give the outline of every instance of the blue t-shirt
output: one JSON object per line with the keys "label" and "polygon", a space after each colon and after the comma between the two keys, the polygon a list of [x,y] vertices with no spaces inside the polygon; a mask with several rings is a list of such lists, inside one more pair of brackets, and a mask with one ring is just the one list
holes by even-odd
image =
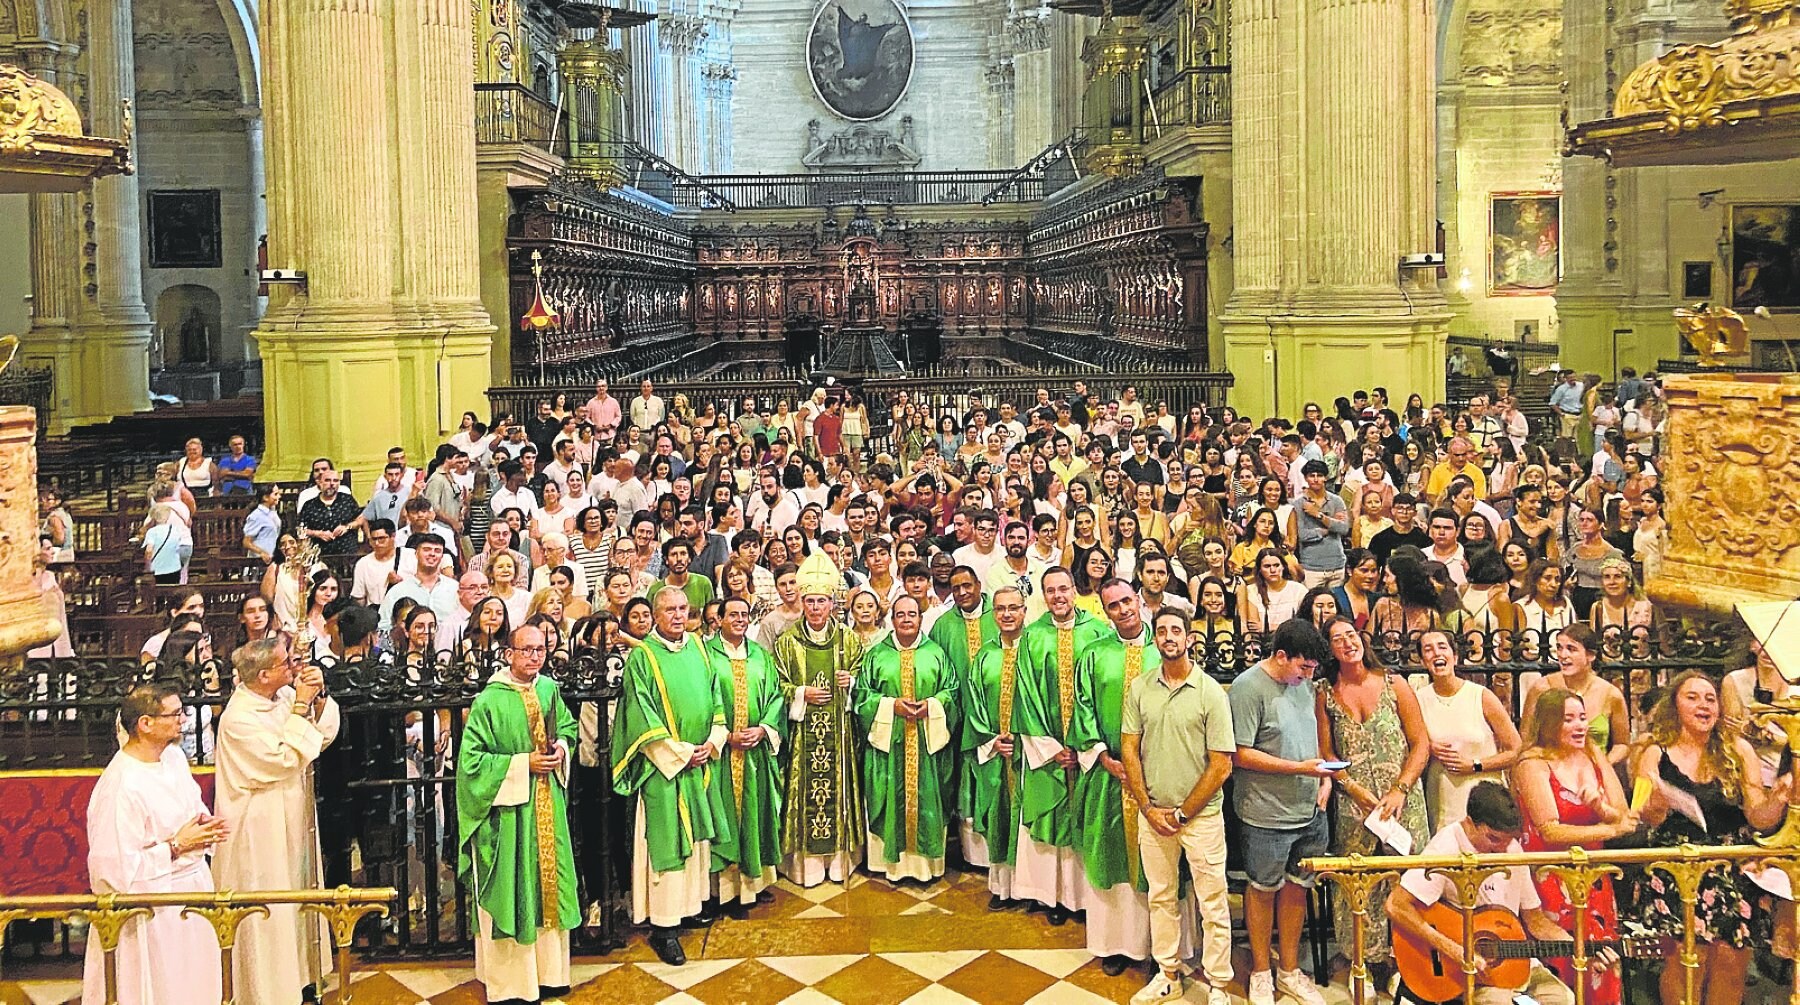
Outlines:
{"label": "blue t-shirt", "polygon": [[[1310,681],[1288,686],[1277,681],[1258,663],[1235,678],[1228,692],[1236,744],[1291,761],[1305,761],[1319,756],[1314,686]],[[1243,822],[1266,829],[1294,829],[1309,824],[1316,814],[1320,779],[1310,775],[1265,773],[1238,768],[1232,774],[1234,806]]]}
{"label": "blue t-shirt", "polygon": [[248,493],[252,491],[252,482],[249,476],[257,466],[256,457],[247,453],[241,458],[234,458],[228,454],[218,459],[217,466],[221,472],[220,489],[221,494],[228,494],[236,492]]}

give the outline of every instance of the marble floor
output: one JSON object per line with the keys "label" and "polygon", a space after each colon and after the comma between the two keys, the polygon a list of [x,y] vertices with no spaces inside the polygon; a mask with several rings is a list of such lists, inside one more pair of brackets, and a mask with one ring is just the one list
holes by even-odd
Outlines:
{"label": "marble floor", "polygon": [[[859,875],[846,884],[829,884],[807,890],[782,883],[742,921],[724,918],[686,933],[683,940],[690,963],[677,969],[660,963],[640,936],[605,957],[576,957],[568,1005],[1072,1005],[1128,1002],[1150,976],[1147,965],[1110,978],[1084,948],[1084,930],[1078,921],[1054,927],[1040,914],[1017,911],[989,912],[984,873],[952,874],[926,887]],[[353,984],[354,1005],[483,1005],[485,997],[469,963],[436,965],[381,964],[359,972]],[[0,1005],[64,1005],[80,1000],[79,982],[68,980],[0,981]],[[1247,962],[1240,946],[1236,994],[1242,996]],[[1326,989],[1333,1005],[1348,1001],[1342,987]],[[1204,987],[1190,984],[1187,1001],[1204,1002]]]}

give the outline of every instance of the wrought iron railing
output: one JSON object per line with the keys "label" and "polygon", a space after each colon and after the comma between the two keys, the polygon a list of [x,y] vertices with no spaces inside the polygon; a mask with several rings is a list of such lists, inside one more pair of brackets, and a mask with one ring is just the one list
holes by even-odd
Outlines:
{"label": "wrought iron railing", "polygon": [[476,125],[477,144],[530,144],[547,147],[555,133],[556,107],[532,90],[516,83],[477,83],[475,87]]}
{"label": "wrought iron railing", "polygon": [[[464,714],[497,665],[491,656],[459,660],[444,652],[429,658],[319,663],[345,718],[337,740],[316,763],[316,779],[326,884],[381,882],[405,891],[407,907],[385,926],[365,930],[361,945],[374,954],[446,955],[469,951],[470,893],[454,880],[455,789],[453,751],[461,748]],[[0,679],[0,771],[99,768],[117,751],[116,714],[121,695],[145,680],[168,680],[195,711],[182,745],[198,763],[211,763],[216,719],[229,697],[233,673],[222,660],[163,666],[126,654],[108,658],[28,660],[22,669]],[[585,731],[568,799],[585,911],[599,907],[594,949],[623,944],[629,925],[624,902],[631,833],[610,784],[610,702],[617,697],[624,654],[580,649],[551,657],[543,673],[560,683],[565,700],[593,726]],[[1655,632],[1608,632],[1598,673],[1622,687],[1631,708],[1667,675],[1694,667],[1718,674],[1736,665],[1737,638],[1716,626],[1670,626]],[[1464,677],[1493,685],[1513,708],[1523,695],[1520,674],[1553,672],[1552,646],[1534,635],[1460,633]],[[1262,643],[1237,631],[1214,631],[1199,634],[1192,655],[1209,676],[1228,682],[1263,658]],[[1402,673],[1424,673],[1417,663],[1416,633],[1375,633],[1372,652]],[[351,845],[361,851],[362,873],[351,873]],[[570,637],[587,637],[578,623]]]}
{"label": "wrought iron railing", "polygon": [[[978,203],[1004,183],[1014,179],[1011,171],[949,171],[945,172],[837,173],[774,175],[712,175],[674,182],[672,203],[680,208],[719,209],[721,196],[740,209],[850,206],[921,205],[961,205]],[[992,201],[1031,203],[1044,199],[1044,183],[1042,177],[1020,179],[997,194]]]}
{"label": "wrought iron railing", "polygon": [[[384,926],[364,926],[357,945],[373,955],[439,956],[468,954],[474,917],[471,892],[456,881],[455,751],[461,749],[466,712],[498,664],[488,656],[464,661],[443,653],[424,660],[317,661],[342,712],[340,732],[314,765],[325,885],[383,882],[402,891],[402,907]],[[175,685],[190,710],[182,747],[197,764],[212,763],[217,716],[231,696],[232,671],[224,659],[166,666],[123,655],[101,659],[30,660],[24,668],[0,680],[0,771],[100,768],[118,751],[116,719],[120,698],[140,681],[163,680]],[[585,651],[574,657],[557,654],[543,671],[561,685],[565,700],[597,726],[581,746],[568,799],[585,908],[600,904],[595,950],[621,945],[628,927],[624,897],[630,830],[611,813],[609,702],[616,698],[623,654]],[[360,872],[352,871],[351,847],[360,851]]]}
{"label": "wrought iron railing", "polygon": [[41,441],[50,422],[54,392],[54,374],[51,366],[40,367],[11,367],[0,373],[0,405],[21,405],[33,408],[37,415],[37,437]]}

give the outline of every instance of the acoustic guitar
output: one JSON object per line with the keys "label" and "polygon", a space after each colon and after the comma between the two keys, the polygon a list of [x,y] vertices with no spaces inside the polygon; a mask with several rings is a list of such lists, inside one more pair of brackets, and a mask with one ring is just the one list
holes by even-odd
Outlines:
{"label": "acoustic guitar", "polygon": [[[1574,941],[1530,939],[1519,916],[1502,906],[1476,907],[1473,916],[1474,952],[1488,962],[1490,968],[1476,975],[1476,985],[1518,989],[1528,982],[1531,960],[1572,957]],[[1422,938],[1395,923],[1393,927],[1393,958],[1406,989],[1423,1002],[1442,1003],[1463,996],[1466,980],[1459,966]],[[1586,946],[1590,957],[1607,947],[1624,958],[1658,958],[1661,947],[1657,940],[1625,939],[1607,940],[1589,939]],[[1425,921],[1438,932],[1461,944],[1464,918],[1459,909],[1441,901],[1421,911]]]}

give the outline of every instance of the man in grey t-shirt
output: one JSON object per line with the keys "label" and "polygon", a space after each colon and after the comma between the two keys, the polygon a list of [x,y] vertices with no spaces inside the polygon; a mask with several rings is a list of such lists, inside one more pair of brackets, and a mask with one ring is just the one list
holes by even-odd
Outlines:
{"label": "man in grey t-shirt", "polygon": [[[1248,994],[1250,1005],[1273,1005],[1276,995],[1297,999],[1303,1005],[1325,1005],[1321,994],[1300,968],[1298,945],[1304,921],[1307,892],[1314,880],[1299,869],[1300,860],[1326,853],[1328,829],[1323,806],[1329,796],[1331,773],[1319,758],[1313,677],[1329,650],[1317,630],[1303,619],[1290,619],[1274,632],[1265,648],[1269,656],[1234,679],[1228,694],[1236,743],[1233,803],[1242,823],[1245,873],[1249,876],[1244,908],[1253,961]],[[1271,974],[1271,937],[1280,931],[1280,972]]]}

